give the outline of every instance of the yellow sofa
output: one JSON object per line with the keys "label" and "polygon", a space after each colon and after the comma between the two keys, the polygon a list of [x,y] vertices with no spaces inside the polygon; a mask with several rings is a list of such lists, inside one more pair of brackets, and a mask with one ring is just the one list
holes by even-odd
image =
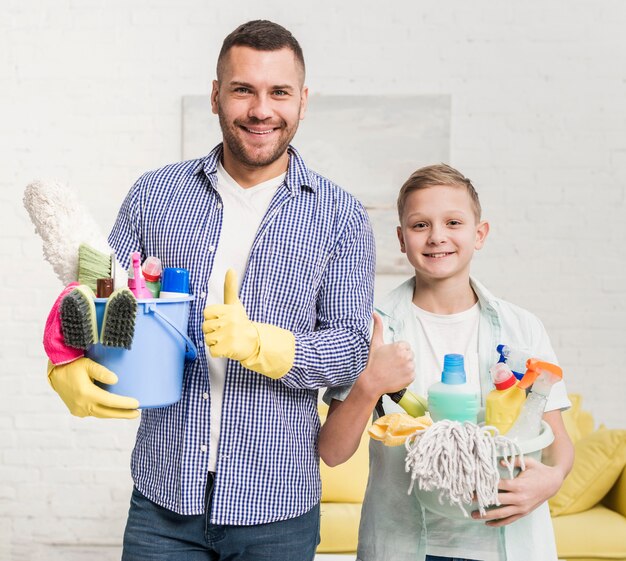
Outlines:
{"label": "yellow sofa", "polygon": [[[321,540],[316,553],[356,553],[361,507],[367,482],[368,472],[368,447],[369,437],[366,430],[363,435],[357,452],[345,463],[333,468],[328,467],[321,460],[320,465],[322,484],[322,493],[320,531]],[[322,404],[319,410],[322,423],[325,419],[328,407]]]}
{"label": "yellow sofa", "polygon": [[[577,456],[573,470],[560,491],[550,502],[559,558],[568,561],[587,561],[626,560],[626,430],[602,429],[594,430],[593,416],[581,410],[581,398],[577,395],[570,395],[574,407],[563,415],[566,426],[575,444]],[[321,462],[322,492],[320,542],[317,553],[352,553],[356,551],[361,504],[366,485],[368,469],[368,434],[364,433],[357,453],[347,462],[335,468],[330,468]],[[321,407],[322,423],[328,408]]]}
{"label": "yellow sofa", "polygon": [[581,409],[581,396],[570,395],[573,407],[562,415],[568,431],[574,443],[576,456],[573,469],[557,495],[549,501],[553,522],[559,558],[568,561],[626,561],[626,430],[600,428],[595,430],[592,416]]}

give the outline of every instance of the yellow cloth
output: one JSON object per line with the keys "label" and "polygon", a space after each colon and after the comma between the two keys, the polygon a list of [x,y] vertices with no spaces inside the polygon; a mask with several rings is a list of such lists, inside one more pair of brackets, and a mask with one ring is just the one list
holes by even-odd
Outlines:
{"label": "yellow cloth", "polygon": [[368,431],[371,438],[381,441],[387,446],[398,446],[403,445],[407,438],[416,432],[423,430],[432,425],[432,420],[429,414],[415,418],[405,413],[391,413],[377,419],[371,426]]}
{"label": "yellow cloth", "polygon": [[206,343],[213,358],[224,357],[239,361],[244,367],[274,379],[282,378],[292,368],[295,357],[295,337],[292,332],[272,325],[250,321],[245,310],[237,294],[238,286],[236,273],[231,268],[226,273],[224,285],[224,304],[210,305],[205,308],[204,313],[203,331]]}
{"label": "yellow cloth", "polygon": [[93,382],[97,381],[109,385],[117,383],[118,378],[113,372],[87,358],[80,358],[67,364],[55,366],[48,362],[48,379],[52,387],[59,395],[68,408],[72,415],[80,417],[92,416],[100,418],[116,418],[131,419],[139,416],[139,402],[131,397],[119,396],[102,389]]}

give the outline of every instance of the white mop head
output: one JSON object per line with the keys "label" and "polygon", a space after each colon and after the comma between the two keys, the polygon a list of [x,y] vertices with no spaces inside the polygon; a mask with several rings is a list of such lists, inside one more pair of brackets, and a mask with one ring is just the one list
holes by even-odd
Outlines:
{"label": "white mop head", "polygon": [[77,280],[78,274],[79,247],[82,242],[106,254],[113,253],[105,237],[89,212],[78,202],[76,194],[58,182],[50,181],[34,181],[25,188],[23,202],[37,232],[42,239],[44,257],[52,266],[55,273],[64,285]]}

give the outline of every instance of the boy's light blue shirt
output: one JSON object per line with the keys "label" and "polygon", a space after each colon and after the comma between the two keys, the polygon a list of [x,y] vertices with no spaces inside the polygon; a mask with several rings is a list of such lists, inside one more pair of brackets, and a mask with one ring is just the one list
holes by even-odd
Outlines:
{"label": "boy's light blue shirt", "polygon": [[[362,510],[357,558],[362,561],[412,561],[425,559],[427,536],[423,510],[415,496],[406,494],[411,480],[404,469],[405,447],[387,447],[378,441],[370,440],[370,468],[367,488]],[[488,369],[500,358],[495,348],[499,343],[507,344],[550,362],[558,362],[546,331],[539,319],[528,311],[495,297],[475,279],[471,278],[470,283],[479,300],[480,312],[478,341],[481,394],[482,404],[493,387]],[[493,529],[498,533],[508,561],[526,561],[530,559],[557,560],[556,548],[548,506],[545,502],[529,515],[501,529]],[[416,341],[419,335],[417,321],[411,306],[415,282],[412,277],[392,291],[376,309],[383,319],[385,342],[406,341],[410,343]],[[546,410],[565,409],[571,405],[563,382],[559,382],[552,388]],[[328,389],[323,398],[328,404],[332,399],[343,400],[349,394],[350,387]],[[427,394],[426,380],[418,371],[409,389],[423,396]],[[402,411],[397,405],[385,398],[384,405],[386,412]]]}

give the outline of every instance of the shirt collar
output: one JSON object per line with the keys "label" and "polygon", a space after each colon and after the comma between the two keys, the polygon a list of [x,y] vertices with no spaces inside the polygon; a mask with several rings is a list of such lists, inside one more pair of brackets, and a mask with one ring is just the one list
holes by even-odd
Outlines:
{"label": "shirt collar", "polygon": [[[297,150],[292,145],[288,146],[289,161],[285,181],[288,188],[293,196],[297,195],[302,189],[306,188],[316,192],[317,188],[317,182],[315,176],[307,167],[304,161]],[[220,143],[206,156],[198,161],[194,174],[198,174],[203,171],[213,187],[215,187],[217,167],[218,162],[221,160],[223,152],[223,143]]]}
{"label": "shirt collar", "polygon": [[[378,309],[382,314],[389,316],[393,315],[398,306],[405,306],[412,301],[415,284],[415,277],[411,277],[404,282],[389,293],[385,299],[381,303]],[[477,296],[482,309],[493,311],[496,298],[490,291],[475,278],[470,276],[470,284]]]}

